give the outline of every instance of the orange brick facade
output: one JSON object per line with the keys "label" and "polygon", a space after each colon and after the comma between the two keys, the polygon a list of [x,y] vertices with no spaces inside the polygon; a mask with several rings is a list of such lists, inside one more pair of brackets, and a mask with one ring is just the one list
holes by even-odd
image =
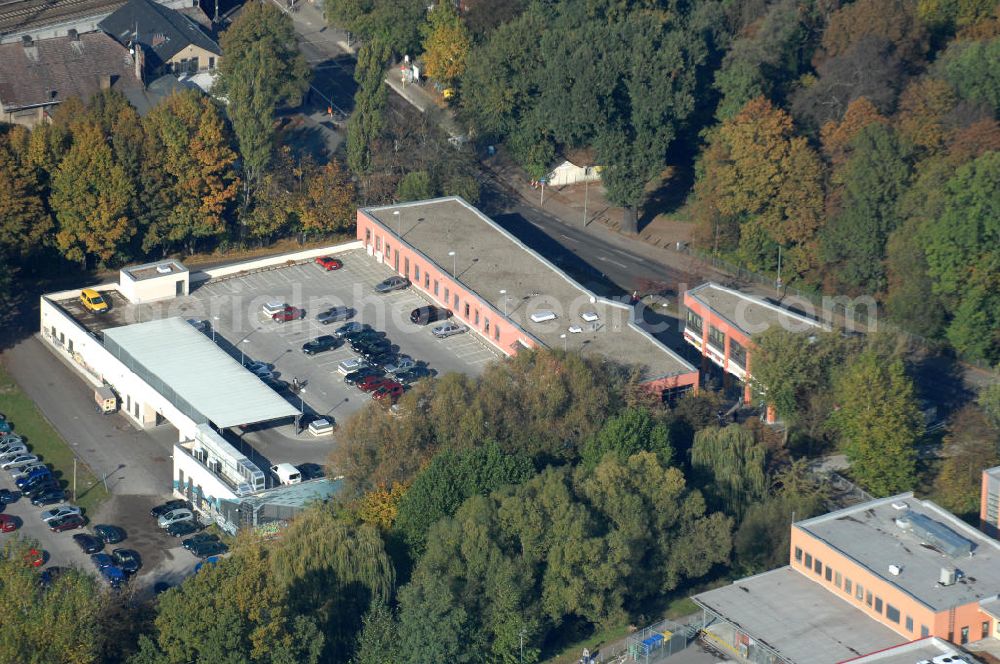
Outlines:
{"label": "orange brick facade", "polygon": [[[687,342],[699,349],[703,357],[711,361],[728,373],[745,382],[744,389],[744,401],[750,403],[752,395],[747,378],[750,374],[751,358],[751,341],[748,336],[702,303],[695,300],[685,293],[684,304],[687,314],[684,331],[684,337]],[[741,367],[733,352],[737,348],[741,349],[744,356]],[[700,319],[700,331],[697,325]]]}

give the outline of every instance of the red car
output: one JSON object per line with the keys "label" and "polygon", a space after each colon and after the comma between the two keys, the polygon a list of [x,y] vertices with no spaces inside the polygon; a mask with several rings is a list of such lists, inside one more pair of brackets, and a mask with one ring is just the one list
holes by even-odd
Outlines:
{"label": "red car", "polygon": [[372,398],[379,401],[383,401],[391,403],[395,403],[404,393],[404,387],[400,384],[395,382],[391,382],[376,389],[372,394]]}
{"label": "red car", "polygon": [[315,259],[315,263],[325,270],[327,271],[338,270],[343,267],[343,263],[341,260],[328,256],[322,256]]}
{"label": "red car", "polygon": [[364,392],[372,392],[384,386],[391,385],[394,381],[381,376],[372,375],[357,383],[357,387]]}
{"label": "red car", "polygon": [[282,323],[289,321],[297,320],[303,318],[305,313],[303,310],[293,306],[289,305],[282,310],[272,315],[272,319],[277,322]]}
{"label": "red car", "polygon": [[15,517],[7,514],[0,514],[0,532],[6,533],[15,531],[19,528],[20,524],[19,520]]}
{"label": "red car", "polygon": [[41,567],[45,562],[46,555],[44,551],[33,548],[32,547],[25,556],[26,563],[33,567]]}
{"label": "red car", "polygon": [[49,524],[51,532],[62,532],[83,527],[85,524],[84,519],[79,514],[71,514],[51,522]]}

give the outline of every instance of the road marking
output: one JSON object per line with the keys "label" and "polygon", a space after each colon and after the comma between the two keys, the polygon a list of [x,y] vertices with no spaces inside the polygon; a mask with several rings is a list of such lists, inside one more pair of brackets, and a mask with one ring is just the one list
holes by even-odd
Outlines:
{"label": "road marking", "polygon": [[621,262],[615,261],[603,256],[597,256],[597,259],[604,262],[610,263],[619,267],[627,269],[629,267]]}
{"label": "road marking", "polygon": [[576,243],[579,243],[579,240],[576,239],[562,233],[559,233],[560,237],[568,241]]}

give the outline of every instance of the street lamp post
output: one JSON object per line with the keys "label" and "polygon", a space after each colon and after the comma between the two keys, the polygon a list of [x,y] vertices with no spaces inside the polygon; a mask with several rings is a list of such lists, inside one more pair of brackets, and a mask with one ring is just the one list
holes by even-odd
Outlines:
{"label": "street lamp post", "polygon": [[504,308],[504,318],[508,317],[507,304],[507,290],[504,289],[499,291],[502,296],[503,296]]}
{"label": "street lamp post", "polygon": [[453,270],[452,274],[453,278],[457,278],[457,256],[455,251],[448,251],[448,255],[453,258]]}
{"label": "street lamp post", "polygon": [[245,338],[241,340],[240,344],[241,344],[240,348],[241,356],[241,365],[245,367],[245,353],[242,344],[249,343],[249,338]]}
{"label": "street lamp post", "polygon": [[396,220],[397,226],[397,237],[401,239],[401,217],[399,210],[392,212]]}
{"label": "street lamp post", "polygon": [[216,331],[217,323],[221,318],[218,316],[213,316],[212,333],[212,339],[214,344],[216,341]]}
{"label": "street lamp post", "polygon": [[567,346],[568,342],[567,339],[567,335],[564,333],[560,335],[560,337],[563,341],[564,348],[564,352],[568,351],[567,350]]}

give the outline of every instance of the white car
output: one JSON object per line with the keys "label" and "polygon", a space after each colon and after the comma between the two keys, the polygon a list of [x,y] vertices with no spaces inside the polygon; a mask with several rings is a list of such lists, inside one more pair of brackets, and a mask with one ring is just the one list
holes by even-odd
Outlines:
{"label": "white car", "polygon": [[160,516],[157,522],[159,527],[164,529],[175,523],[183,521],[190,521],[194,520],[194,515],[192,511],[184,508],[178,508],[170,511]]}
{"label": "white car", "polygon": [[2,443],[0,443],[0,454],[4,454],[10,451],[17,446],[24,446],[23,438],[15,434],[10,434],[2,439]]}
{"label": "white car", "polygon": [[311,422],[308,427],[309,433],[314,436],[321,436],[331,434],[334,428],[334,424],[328,419],[318,419]]}
{"label": "white car", "polygon": [[13,445],[0,452],[0,461],[5,461],[20,455],[28,453],[28,450],[26,446],[22,444],[16,444],[18,445]]}
{"label": "white car", "polygon": [[362,358],[350,358],[339,363],[338,368],[338,372],[342,375],[347,375],[362,368],[369,366],[368,362]]}
{"label": "white car", "polygon": [[446,323],[432,329],[433,335],[438,338],[444,338],[459,334],[466,332],[468,328],[466,326],[453,323]]}
{"label": "white car", "polygon": [[38,457],[32,454],[20,454],[11,459],[3,462],[0,468],[7,470],[18,468],[40,461]]}
{"label": "white car", "polygon": [[81,508],[71,505],[64,505],[66,504],[44,511],[40,515],[41,520],[47,523],[60,518],[71,515],[81,515]]}

